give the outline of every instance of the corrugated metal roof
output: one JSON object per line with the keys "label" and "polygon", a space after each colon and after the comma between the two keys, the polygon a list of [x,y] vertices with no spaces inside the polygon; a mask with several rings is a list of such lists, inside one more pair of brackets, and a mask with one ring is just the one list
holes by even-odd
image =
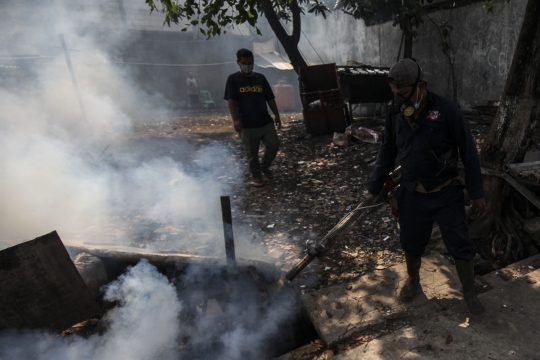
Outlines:
{"label": "corrugated metal roof", "polygon": [[265,60],[266,64],[263,62],[256,60],[257,65],[264,68],[274,67],[280,70],[294,70],[294,69],[288,58],[286,56],[276,55],[276,53],[263,53],[255,55]]}

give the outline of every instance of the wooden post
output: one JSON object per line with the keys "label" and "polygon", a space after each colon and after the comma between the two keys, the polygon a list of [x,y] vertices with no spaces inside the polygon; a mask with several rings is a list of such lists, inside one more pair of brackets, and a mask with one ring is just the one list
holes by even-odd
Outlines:
{"label": "wooden post", "polygon": [[88,121],[81,97],[79,91],[78,87],[71,62],[69,54],[69,50],[68,50],[62,34],[59,34],[59,36],[62,48],[63,49],[67,65],[68,68],[72,79],[73,86],[74,86],[77,98],[79,104],[83,119],[85,122],[89,122]]}
{"label": "wooden post", "polygon": [[232,215],[230,201],[230,196],[220,196],[221,203],[223,223],[225,243],[225,247],[227,263],[227,267],[228,273],[230,278],[234,277],[236,273],[236,264],[234,244],[234,240],[232,224]]}

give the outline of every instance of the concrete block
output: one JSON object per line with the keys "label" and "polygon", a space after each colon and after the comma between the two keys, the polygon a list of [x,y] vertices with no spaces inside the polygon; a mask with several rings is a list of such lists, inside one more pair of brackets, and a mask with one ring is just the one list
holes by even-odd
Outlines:
{"label": "concrete block", "polygon": [[[417,321],[412,325],[331,358],[337,360],[414,359],[484,359],[500,360],[507,359],[540,360],[540,329],[537,325],[540,314],[540,303],[538,299],[540,292],[540,270],[535,270],[524,275],[502,283],[491,291],[478,295],[488,311],[483,316],[473,317],[466,311],[464,306],[456,311]],[[533,279],[536,283],[526,281]],[[522,265],[514,265],[520,269]],[[528,259],[526,261],[537,261]]]}
{"label": "concrete block", "polygon": [[456,275],[454,266],[445,258],[438,253],[422,258],[421,277],[421,284],[423,292],[417,296],[413,302],[406,304],[401,303],[398,299],[398,292],[407,278],[406,265],[402,263],[381,271],[363,276],[356,281],[350,283],[337,285],[306,294],[302,297],[310,318],[319,334],[324,345],[330,347],[347,338],[354,331],[362,331],[368,327],[384,322],[388,314],[407,311],[411,307],[417,307],[427,304],[432,299],[461,298],[459,280]]}
{"label": "concrete block", "polygon": [[[364,360],[415,359],[468,360],[487,359],[500,360],[510,358],[507,353],[512,349],[507,349],[506,345],[491,341],[488,337],[478,333],[472,328],[459,326],[464,325],[443,316],[439,316],[432,319],[420,321],[416,325],[404,328],[380,339],[376,339],[365,345],[356,348],[332,358],[334,360]],[[518,359],[526,359],[518,356],[511,358]]]}

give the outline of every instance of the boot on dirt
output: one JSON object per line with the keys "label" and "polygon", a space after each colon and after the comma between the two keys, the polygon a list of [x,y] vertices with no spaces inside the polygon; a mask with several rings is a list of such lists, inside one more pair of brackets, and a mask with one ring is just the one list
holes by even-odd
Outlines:
{"label": "boot on dirt", "polygon": [[413,256],[406,253],[405,252],[405,256],[407,268],[408,278],[406,282],[400,292],[399,297],[403,302],[408,302],[412,301],[414,297],[417,293],[420,288],[420,278],[421,256]]}
{"label": "boot on dirt", "polygon": [[476,315],[482,315],[486,310],[476,295],[475,290],[475,286],[474,267],[472,259],[468,261],[460,260],[454,258],[456,269],[463,288],[464,299],[471,314]]}

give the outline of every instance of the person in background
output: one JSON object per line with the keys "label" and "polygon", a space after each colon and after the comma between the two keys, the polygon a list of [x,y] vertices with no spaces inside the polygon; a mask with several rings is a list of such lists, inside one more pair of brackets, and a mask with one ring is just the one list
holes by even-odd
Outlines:
{"label": "person in background", "polygon": [[187,90],[187,94],[189,98],[189,105],[194,113],[199,111],[199,95],[197,82],[195,78],[194,79],[193,74],[190,70],[188,73],[188,77],[186,81]]}
{"label": "person in background", "polygon": [[[246,49],[239,49],[236,55],[240,71],[232,74],[227,79],[224,99],[228,101],[228,105],[234,128],[240,135],[246,151],[248,165],[253,178],[253,185],[257,187],[265,186],[261,175],[263,174],[269,179],[273,179],[274,175],[270,167],[277,154],[280,145],[276,130],[281,128],[281,121],[273,92],[265,76],[253,71],[254,63],[253,53]],[[265,151],[261,160],[259,162],[259,149],[261,141],[265,146]],[[267,104],[274,114],[274,120],[269,114]]]}

